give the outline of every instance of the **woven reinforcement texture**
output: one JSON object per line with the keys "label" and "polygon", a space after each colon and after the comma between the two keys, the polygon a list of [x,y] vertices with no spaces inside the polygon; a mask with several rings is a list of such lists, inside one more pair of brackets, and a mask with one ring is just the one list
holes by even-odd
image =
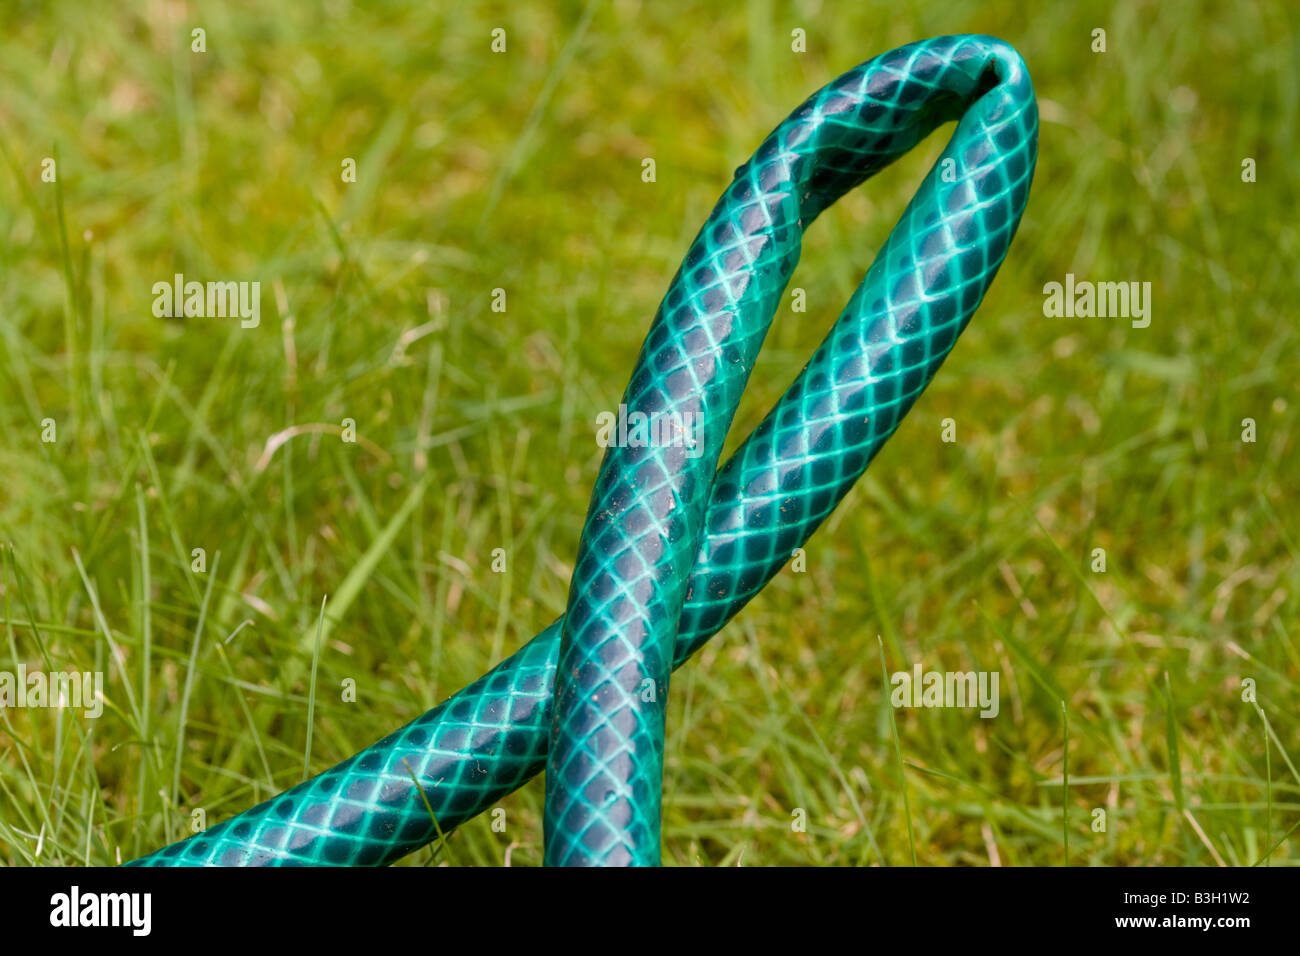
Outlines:
{"label": "woven reinforcement texture", "polygon": [[[564,615],[483,677],[417,719],[324,773],[187,840],[173,844],[128,865],[382,865],[396,860],[485,810],[546,767],[545,835],[547,864],[625,865],[658,863],[665,706],[669,675],[741,609],[784,565],[848,492],[938,370],[975,311],[1007,252],[1027,201],[1037,153],[1037,109],[1027,69],[1012,47],[988,36],[947,36],[915,43],[873,58],[820,89],[776,128],[738,171],[688,251],[653,322],[623,398],[628,409],[697,425],[693,443],[610,447],[596,480]],[[720,471],[716,463],[741,394],[800,253],[802,233],[823,210],[944,123],[956,120],[956,130],[833,327],[795,382]]]}

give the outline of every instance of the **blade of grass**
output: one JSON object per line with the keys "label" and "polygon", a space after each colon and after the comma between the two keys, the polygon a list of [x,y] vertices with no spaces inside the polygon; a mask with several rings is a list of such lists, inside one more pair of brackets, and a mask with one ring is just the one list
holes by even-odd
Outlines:
{"label": "blade of grass", "polygon": [[172,786],[172,805],[179,806],[179,790],[182,768],[186,725],[201,637],[205,627],[212,588],[219,571],[221,552],[217,551],[214,555],[192,640],[181,698],[177,723],[175,757]]}
{"label": "blade of grass", "polygon": [[389,551],[405,523],[419,502],[431,479],[426,477],[416,484],[383,530],[345,577],[335,593],[335,602],[332,606],[332,613],[324,619],[320,636],[320,642],[327,642],[334,628],[343,618],[383,558]]}
{"label": "blade of grass", "polygon": [[[917,860],[905,771],[892,703],[889,707],[891,733],[898,770],[899,784],[904,804],[908,833],[912,865],[917,866]],[[882,689],[888,687],[890,683],[884,653],[883,639],[877,634],[880,657],[882,680]],[[888,698],[882,691],[882,699],[887,702]]]}
{"label": "blade of grass", "polygon": [[1062,717],[1063,733],[1063,759],[1062,792],[1063,843],[1065,863],[1066,868],[1070,866],[1069,825],[1069,731],[1068,710],[1065,700],[1060,701]]}
{"label": "blade of grass", "polygon": [[432,858],[436,859],[439,854],[448,848],[447,836],[442,830],[425,792],[408,761],[403,760],[403,763],[419,793],[437,833],[437,839],[432,848]]}
{"label": "blade of grass", "polygon": [[315,644],[313,654],[308,699],[308,707],[306,739],[303,762],[302,781],[307,780],[309,776],[310,758],[313,734],[317,679],[322,634],[325,617],[325,609],[328,595],[324,595],[322,599],[317,623]]}

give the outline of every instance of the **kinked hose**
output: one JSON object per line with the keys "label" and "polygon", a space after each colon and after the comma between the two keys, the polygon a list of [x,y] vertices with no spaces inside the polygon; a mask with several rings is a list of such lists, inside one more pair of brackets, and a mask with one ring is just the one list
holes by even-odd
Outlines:
{"label": "kinked hose", "polygon": [[[422,716],[333,768],[239,815],[126,865],[177,866],[381,865],[391,863],[477,815],[545,769],[544,854],[547,865],[655,865],[659,863],[663,743],[669,675],[732,618],[780,569],[842,499],[931,380],[980,303],[1008,249],[1025,207],[1037,155],[1037,107],[1026,66],[1010,45],[986,36],[947,36],[914,43],[869,60],[818,91],[775,129],[741,168],[696,237],[655,316],[622,402],[652,420],[693,424],[684,440],[610,447],[597,475],[564,615],[487,674]],[[749,374],[799,256],[803,231],[827,207],[949,120],[958,120],[955,132],[832,329],[784,396],[720,470],[716,463]]]}

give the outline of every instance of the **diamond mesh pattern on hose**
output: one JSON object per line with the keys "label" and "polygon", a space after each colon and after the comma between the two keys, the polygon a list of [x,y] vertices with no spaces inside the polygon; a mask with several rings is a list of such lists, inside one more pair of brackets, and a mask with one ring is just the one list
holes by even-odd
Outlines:
{"label": "diamond mesh pattern on hose", "polygon": [[[579,550],[566,614],[483,677],[416,720],[320,775],[209,830],[138,860],[133,865],[378,865],[394,861],[478,814],[547,766],[546,858],[556,864],[652,864],[658,861],[664,716],[668,675],[725,624],[772,578],[845,495],[927,385],[975,311],[1005,255],[1026,203],[1037,156],[1037,112],[1027,69],[1011,46],[990,37],[958,36],[921,41],[869,60],[816,93],[771,133],[730,185],[695,240],[658,311],[623,400],[630,412],[698,414],[695,447],[612,447],[601,465]],[[827,337],[780,401],[719,471],[713,471],[741,392],[799,254],[802,231],[838,197],[899,157],[940,124],[956,119],[957,129]],[[439,823],[435,828],[413,774]]]}

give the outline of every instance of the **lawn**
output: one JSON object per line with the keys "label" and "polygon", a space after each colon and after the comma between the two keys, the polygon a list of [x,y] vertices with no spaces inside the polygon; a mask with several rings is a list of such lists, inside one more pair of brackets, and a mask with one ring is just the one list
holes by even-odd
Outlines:
{"label": "lawn", "polygon": [[[0,80],[0,668],[103,673],[103,716],[68,708],[0,707],[0,863],[101,866],[138,856],[245,809],[356,752],[470,682],[560,614],[598,461],[595,416],[616,406],[651,318],[688,244],[737,167],[804,97],[865,58],[945,32],[996,34],[1024,55],[1040,101],[1040,158],[1027,212],[1001,273],[943,370],[854,491],[807,546],[805,571],[786,570],[672,681],[668,718],[662,851],[667,865],[1293,865],[1300,861],[1300,526],[1294,506],[1298,448],[1300,13],[1276,2],[641,3],[236,2],[9,3]],[[790,383],[835,318],[949,134],[948,126],[817,220],[792,285],[806,290],[807,312],[779,311],[728,441],[732,449]],[[540,864],[542,779],[504,800],[504,830],[485,814],[404,864]],[[891,708],[888,673],[924,670],[999,672],[1000,712]],[[1150,320],[1046,315],[1044,286],[1065,279],[1150,282]],[[260,283],[259,319],[157,316],[155,284],[190,279]]]}

